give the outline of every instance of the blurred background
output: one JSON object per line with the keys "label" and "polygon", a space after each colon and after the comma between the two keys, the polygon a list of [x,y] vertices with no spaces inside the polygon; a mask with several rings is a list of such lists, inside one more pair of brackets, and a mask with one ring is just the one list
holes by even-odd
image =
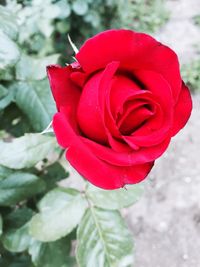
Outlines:
{"label": "blurred background", "polygon": [[[135,267],[200,267],[200,166],[199,162],[200,140],[199,136],[200,128],[200,53],[200,0],[117,0],[17,0],[4,1],[0,0],[0,138],[7,140],[13,137],[21,137],[24,133],[41,132],[48,125],[55,110],[46,76],[45,66],[58,62],[63,65],[73,61],[73,52],[67,40],[68,33],[78,48],[87,38],[101,31],[111,28],[127,28],[152,34],[157,39],[173,48],[179,56],[183,78],[190,87],[193,94],[194,109],[190,120],[186,127],[173,140],[168,150],[162,158],[157,161],[154,169],[145,185],[145,195],[138,203],[124,212],[129,226],[133,233],[136,245]],[[31,99],[31,105],[27,99]]]}

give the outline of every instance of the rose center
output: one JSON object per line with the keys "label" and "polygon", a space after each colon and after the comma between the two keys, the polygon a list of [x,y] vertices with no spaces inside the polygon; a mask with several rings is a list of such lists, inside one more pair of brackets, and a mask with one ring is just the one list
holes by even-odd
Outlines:
{"label": "rose center", "polygon": [[154,108],[149,104],[144,104],[143,101],[134,101],[137,103],[131,103],[133,104],[128,106],[130,107],[128,108],[121,117],[120,115],[117,121],[117,124],[122,135],[129,135],[145,124],[148,120],[150,118],[154,115]]}

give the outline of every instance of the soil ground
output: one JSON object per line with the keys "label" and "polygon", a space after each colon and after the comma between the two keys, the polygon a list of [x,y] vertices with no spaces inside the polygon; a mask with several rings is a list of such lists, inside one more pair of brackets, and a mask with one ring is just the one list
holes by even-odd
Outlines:
{"label": "soil ground", "polygon": [[[167,151],[162,158],[159,159],[145,184],[145,193],[143,197],[139,202],[129,209],[126,216],[129,226],[132,230],[135,241],[135,262],[134,267],[200,267],[200,134],[200,93],[193,96],[193,102],[194,108],[190,120],[187,125],[172,141]],[[196,54],[195,44],[200,43],[200,28],[194,25],[192,19],[194,15],[200,14],[200,0],[171,0],[166,3],[171,12],[171,18],[163,28],[155,35],[157,39],[171,46],[177,53],[182,64],[193,59]]]}

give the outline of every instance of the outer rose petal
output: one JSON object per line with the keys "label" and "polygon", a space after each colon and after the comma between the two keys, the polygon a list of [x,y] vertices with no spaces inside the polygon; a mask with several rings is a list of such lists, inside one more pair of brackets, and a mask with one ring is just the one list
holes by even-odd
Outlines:
{"label": "outer rose petal", "polygon": [[101,143],[107,143],[107,137],[104,124],[102,120],[102,118],[100,108],[98,102],[98,90],[101,77],[103,73],[103,72],[100,71],[92,76],[85,85],[82,92],[78,106],[77,113],[77,119],[81,129],[86,136],[91,139]]}
{"label": "outer rose petal", "polygon": [[105,162],[100,159],[91,151],[87,145],[82,142],[80,136],[77,136],[73,129],[67,121],[65,117],[62,113],[57,113],[54,117],[53,124],[54,130],[59,144],[64,147],[70,147],[67,149],[66,156],[73,167],[84,177],[88,180],[95,185],[104,189],[116,189],[122,187],[127,183],[137,183],[144,179],[147,175],[153,166],[153,162],[141,164],[142,165],[134,165],[130,167],[124,166],[121,167],[112,165]]}
{"label": "outer rose petal", "polygon": [[68,148],[73,142],[76,135],[77,134],[75,129],[71,123],[70,125],[70,123],[62,113],[59,112],[55,114],[53,118],[53,123],[52,125],[59,145],[64,148]]}
{"label": "outer rose petal", "polygon": [[73,167],[84,177],[94,185],[104,189],[116,189],[122,187],[126,184],[133,184],[138,183],[145,179],[148,174],[153,166],[153,162],[149,163],[145,163],[141,165],[134,165],[130,167],[120,167],[108,164],[103,161],[99,159],[85,146],[81,142],[81,146],[79,142],[69,148],[66,153],[66,157]]}
{"label": "outer rose petal", "polygon": [[172,132],[172,136],[176,135],[178,131],[179,131],[184,127],[188,120],[191,114],[192,108],[192,101],[190,92],[187,86],[183,83],[182,85],[182,89],[177,103],[174,109],[174,119]]}
{"label": "outer rose petal", "polygon": [[77,86],[71,81],[70,76],[73,71],[73,70],[71,66],[67,67],[61,67],[58,65],[52,65],[47,67],[47,71],[50,84],[53,95],[57,106],[58,110],[62,110],[62,111],[76,130],[76,132],[79,132],[77,121],[76,117],[77,107],[81,93],[78,86]]}
{"label": "outer rose petal", "polygon": [[110,145],[113,149],[118,151],[119,150],[121,151],[122,146],[121,148],[120,142],[115,138],[121,139],[121,135],[112,116],[111,111],[109,105],[109,100],[108,98],[112,83],[112,79],[117,70],[119,66],[119,62],[110,62],[106,67],[102,74],[102,76],[99,84],[98,93],[98,103],[101,111],[101,115],[103,123],[105,126],[106,133],[108,137],[108,140]]}
{"label": "outer rose petal", "polygon": [[84,71],[91,72],[104,68],[109,62],[116,61],[120,61],[120,67],[126,70],[142,69],[151,70],[160,73],[168,81],[172,88],[172,91],[175,103],[181,90],[181,79],[178,59],[175,53],[168,47],[156,41],[155,39],[148,35],[143,33],[137,33],[130,30],[108,30],[97,35],[87,40],[76,55],[77,60],[81,65]]}
{"label": "outer rose petal", "polygon": [[153,161],[162,155],[167,148],[169,144],[171,138],[169,137],[160,144],[156,146],[154,146],[147,148],[141,148],[137,150],[133,150],[131,151],[129,150],[125,151],[117,152],[110,148],[96,143],[91,140],[82,137],[84,141],[96,156],[104,161],[113,165],[120,166],[129,166],[141,164],[147,162],[151,162]]}
{"label": "outer rose petal", "polygon": [[70,76],[73,72],[73,70],[70,66],[66,67],[62,67],[58,65],[51,65],[47,67],[47,72],[51,89],[58,109],[58,111],[60,106],[73,105],[79,98],[81,93],[78,87],[71,81]]}

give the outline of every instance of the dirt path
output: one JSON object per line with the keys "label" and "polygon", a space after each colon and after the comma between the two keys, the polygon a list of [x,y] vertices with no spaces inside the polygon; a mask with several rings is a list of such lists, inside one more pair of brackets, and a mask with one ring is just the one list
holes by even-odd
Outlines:
{"label": "dirt path", "polygon": [[161,28],[159,32],[155,34],[155,37],[164,43],[168,45],[176,51],[179,57],[181,63],[186,63],[195,57],[196,53],[196,49],[195,45],[200,43],[200,28],[193,23],[193,17],[200,14],[200,0],[166,0],[166,5],[170,12],[170,20]]}
{"label": "dirt path", "polygon": [[190,120],[187,126],[173,140],[168,150],[162,158],[158,160],[154,169],[150,175],[149,180],[145,185],[145,195],[137,204],[130,209],[127,216],[129,224],[134,234],[136,245],[136,256],[135,267],[200,267],[200,170],[199,157],[200,143],[199,135],[200,131],[200,95],[193,98],[194,104],[193,112]]}
{"label": "dirt path", "polygon": [[[144,197],[134,206],[128,212],[127,217],[129,225],[133,232],[136,244],[135,267],[200,267],[200,136],[200,95],[193,96],[194,108],[189,123],[172,141],[168,150],[162,158],[158,160],[154,169],[145,185],[146,188]],[[200,44],[200,31],[197,27],[193,25],[191,18],[195,15],[200,13],[200,0],[181,0],[177,1],[168,1],[167,4],[172,11],[172,15],[170,20],[164,27],[161,32],[156,35],[159,39],[173,47],[179,55],[181,62],[186,62],[195,56],[196,51],[192,45],[198,41]]]}

